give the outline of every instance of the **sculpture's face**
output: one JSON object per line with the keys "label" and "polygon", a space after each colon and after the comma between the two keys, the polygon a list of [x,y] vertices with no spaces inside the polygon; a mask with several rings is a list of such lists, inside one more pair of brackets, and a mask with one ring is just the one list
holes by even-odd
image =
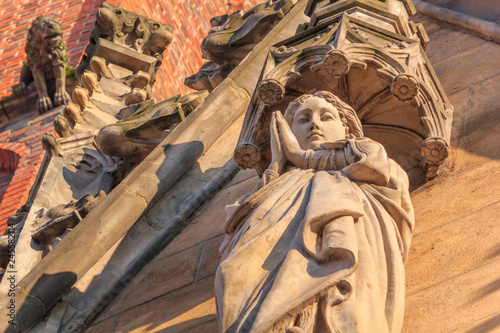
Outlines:
{"label": "sculpture's face", "polygon": [[346,138],[346,131],[339,114],[338,109],[322,98],[318,97],[310,97],[304,101],[304,103],[299,106],[295,112],[291,128],[298,141],[299,145],[303,150],[316,148],[325,142],[332,142]]}

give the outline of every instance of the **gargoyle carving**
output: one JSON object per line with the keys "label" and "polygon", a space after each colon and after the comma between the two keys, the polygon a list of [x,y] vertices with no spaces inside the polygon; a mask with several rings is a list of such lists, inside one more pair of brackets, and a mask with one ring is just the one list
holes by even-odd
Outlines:
{"label": "gargoyle carving", "polygon": [[172,126],[179,123],[199,105],[203,102],[208,94],[207,90],[182,96],[175,96],[155,104],[153,100],[149,100],[142,103],[134,113],[123,121],[103,127],[97,137],[97,143],[100,150],[108,155],[124,158],[127,163],[136,163],[142,161],[170,131]]}
{"label": "gargoyle carving", "polygon": [[62,234],[68,229],[72,229],[95,207],[102,201],[106,195],[105,191],[100,191],[96,196],[89,194],[77,201],[72,201],[65,205],[58,205],[48,210],[46,214],[39,218],[35,223],[40,225],[32,236],[34,240],[41,244],[50,244],[51,241]]}
{"label": "gargoyle carving", "polygon": [[243,14],[240,9],[229,15],[217,16],[211,19],[210,23],[212,27],[208,34],[203,40],[201,45],[202,55],[204,59],[209,60],[200,69],[198,73],[186,78],[185,83],[188,87],[198,90],[213,90],[218,84],[224,80],[227,76],[246,56],[278,23],[288,12],[296,2],[296,0],[270,0],[255,6]]}
{"label": "gargoyle carving", "polygon": [[[45,15],[40,15],[32,24],[29,30],[26,46],[25,48],[27,56],[27,65],[35,82],[38,93],[38,109],[40,113],[46,112],[56,106],[67,104],[70,99],[66,89],[66,70],[68,66],[67,49],[62,37],[63,33],[60,23],[54,17]],[[21,81],[22,86],[30,82],[29,72],[24,69]],[[53,94],[53,100],[49,97]]]}
{"label": "gargoyle carving", "polygon": [[[89,43],[84,52],[82,60],[76,70],[77,77],[81,78],[85,70],[92,68],[91,60],[95,55],[104,56],[98,52],[102,40],[108,41],[114,44],[131,49],[141,54],[155,58],[156,61],[150,73],[151,76],[148,84],[152,85],[155,81],[156,77],[156,73],[162,62],[163,56],[163,52],[172,40],[173,27],[147,18],[119,7],[103,2],[96,15],[96,22],[95,27],[90,36]],[[112,52],[106,53],[112,58]],[[121,60],[127,61],[122,55]],[[101,67],[105,66],[105,64],[101,64]]]}

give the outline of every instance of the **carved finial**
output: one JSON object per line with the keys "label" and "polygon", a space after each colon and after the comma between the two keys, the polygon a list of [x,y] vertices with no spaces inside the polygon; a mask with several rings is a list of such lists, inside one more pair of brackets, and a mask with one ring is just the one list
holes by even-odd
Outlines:
{"label": "carved finial", "polygon": [[74,134],[68,123],[67,119],[61,116],[58,116],[54,121],[54,130],[58,135],[60,137],[68,137]]}
{"label": "carved finial", "polygon": [[89,91],[91,96],[94,92],[103,93],[103,89],[100,83],[99,82],[97,74],[91,71],[85,70],[84,73],[81,78],[81,82],[85,88]]}
{"label": "carved finial", "polygon": [[285,89],[281,82],[277,80],[273,79],[264,79],[260,84],[258,88],[258,95],[261,100],[267,105],[274,105],[281,101],[285,94]]}
{"label": "carved finial", "polygon": [[95,56],[90,60],[90,66],[92,70],[97,76],[99,81],[100,81],[102,77],[111,78],[113,78],[113,75],[111,71],[107,65],[105,59],[101,57]]}
{"label": "carved finial", "polygon": [[324,60],[323,65],[324,69],[331,75],[337,77],[347,74],[350,69],[351,63],[348,55],[344,51],[340,50],[332,50],[327,53]]}
{"label": "carved finial", "polygon": [[51,156],[63,156],[63,153],[62,148],[60,144],[55,137],[52,131],[50,131],[45,134],[42,139],[42,145],[45,151]]}
{"label": "carved finial", "polygon": [[76,104],[72,103],[68,103],[65,107],[63,111],[63,115],[66,119],[71,128],[75,127],[76,123],[81,123],[85,122],[85,119],[81,113],[80,107]]}
{"label": "carved finial", "polygon": [[391,86],[391,90],[392,94],[400,100],[403,101],[411,100],[418,95],[419,88],[419,84],[416,78],[409,74],[401,74],[396,76]]}
{"label": "carved finial", "polygon": [[76,87],[73,92],[72,96],[74,103],[78,104],[79,105],[81,110],[85,109],[86,108],[90,108],[94,107],[94,104],[90,98],[88,90],[82,87]]}
{"label": "carved finial", "polygon": [[134,104],[142,102],[146,100],[148,95],[146,91],[142,89],[136,88],[134,88],[131,93],[128,94],[125,98],[125,104],[128,105]]}

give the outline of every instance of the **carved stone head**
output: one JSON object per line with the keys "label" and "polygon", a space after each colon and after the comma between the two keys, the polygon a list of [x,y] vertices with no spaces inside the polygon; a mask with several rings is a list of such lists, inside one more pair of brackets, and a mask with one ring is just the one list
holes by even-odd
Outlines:
{"label": "carved stone head", "polygon": [[289,105],[285,112],[285,118],[290,126],[302,149],[313,149],[325,142],[332,142],[348,138],[362,137],[363,133],[361,123],[356,113],[350,106],[343,102],[336,96],[329,92],[323,91],[319,91],[312,95],[306,94],[301,96],[291,103]]}
{"label": "carved stone head", "polygon": [[65,52],[66,48],[62,39],[63,31],[59,22],[56,18],[48,15],[41,15],[36,18],[29,30],[26,47],[27,59],[30,68],[40,66],[40,63],[47,62],[51,62],[53,66],[57,66],[61,60],[64,64],[67,61]]}

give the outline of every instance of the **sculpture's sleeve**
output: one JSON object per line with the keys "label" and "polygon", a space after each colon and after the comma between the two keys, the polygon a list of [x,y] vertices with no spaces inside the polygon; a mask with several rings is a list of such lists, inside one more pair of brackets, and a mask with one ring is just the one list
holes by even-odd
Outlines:
{"label": "sculpture's sleeve", "polygon": [[368,138],[359,138],[357,139],[349,139],[347,145],[344,149],[344,153],[347,164],[347,166],[340,170],[346,177],[354,181],[358,181],[385,187],[388,186],[391,176],[391,165],[384,147],[380,144]]}
{"label": "sculpture's sleeve", "polygon": [[347,162],[344,151],[343,149],[330,149],[328,150],[307,150],[305,156],[305,162],[304,169],[327,170],[340,170],[347,166]]}
{"label": "sculpture's sleeve", "polygon": [[337,170],[342,172],[344,176],[354,181],[358,181],[383,186],[387,186],[390,180],[391,168],[390,162],[385,150],[382,145],[368,138],[360,138],[337,142],[332,144],[342,146],[334,149],[312,150],[306,151],[305,158],[304,169],[326,170]]}

